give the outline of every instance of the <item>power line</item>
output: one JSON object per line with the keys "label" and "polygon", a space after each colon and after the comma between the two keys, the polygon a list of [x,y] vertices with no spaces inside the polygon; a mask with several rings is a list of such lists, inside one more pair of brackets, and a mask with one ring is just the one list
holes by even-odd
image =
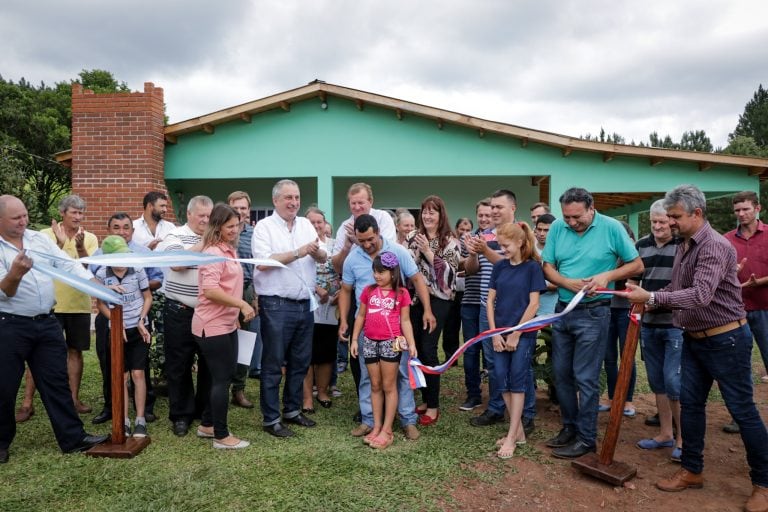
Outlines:
{"label": "power line", "polygon": [[59,165],[64,165],[54,160],[49,158],[34,154],[21,150],[9,145],[0,146],[0,149],[8,150],[24,155],[39,159],[46,162],[53,163]]}

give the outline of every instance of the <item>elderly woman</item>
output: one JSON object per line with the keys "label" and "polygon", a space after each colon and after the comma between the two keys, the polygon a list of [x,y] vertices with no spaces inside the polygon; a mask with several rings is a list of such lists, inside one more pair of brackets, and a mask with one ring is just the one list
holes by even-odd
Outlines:
{"label": "elderly woman", "polygon": [[[427,284],[429,290],[431,307],[437,323],[435,330],[431,332],[420,329],[415,329],[414,335],[419,356],[422,363],[432,366],[439,364],[438,351],[438,342],[448,316],[455,293],[457,275],[460,256],[459,242],[452,233],[444,201],[439,197],[431,194],[422,202],[419,217],[419,227],[407,237],[407,246]],[[423,404],[416,409],[419,414],[419,424],[426,426],[435,424],[439,418],[440,375],[425,375],[426,388],[422,388]],[[425,308],[416,298],[411,309],[411,319],[414,325],[419,325]]]}
{"label": "elderly woman", "polygon": [[340,289],[340,278],[333,268],[331,258],[335,240],[329,237],[326,232],[327,222],[323,211],[315,207],[310,207],[304,215],[310,221],[317,232],[321,247],[326,249],[327,261],[317,264],[317,274],[315,286],[315,294],[320,306],[314,311],[314,325],[311,364],[304,381],[303,400],[303,413],[314,413],[312,390],[313,382],[317,390],[317,401],[323,408],[330,408],[332,403],[329,393],[333,369],[337,354],[338,330],[337,305],[338,293]]}
{"label": "elderly woman", "polygon": [[395,221],[397,236],[397,242],[402,245],[407,247],[407,241],[406,243],[407,236],[415,230],[415,217],[406,209],[401,210],[399,209],[397,213]]}
{"label": "elderly woman", "polygon": [[[213,438],[213,447],[219,449],[238,449],[247,447],[250,443],[232,435],[227,427],[229,387],[236,368],[238,353],[238,315],[242,314],[246,323],[256,316],[253,307],[243,299],[243,271],[240,263],[230,260],[200,266],[198,303],[192,319],[192,332],[207,363],[211,383],[210,391],[202,416],[201,426],[197,429],[197,436],[203,438]],[[236,259],[240,225],[239,214],[230,206],[220,203],[213,208],[202,242],[202,253]]]}

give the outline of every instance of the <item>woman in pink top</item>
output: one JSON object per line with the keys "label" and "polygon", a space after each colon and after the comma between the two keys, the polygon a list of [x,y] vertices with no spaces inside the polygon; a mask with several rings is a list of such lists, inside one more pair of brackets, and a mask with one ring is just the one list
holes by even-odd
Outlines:
{"label": "woman in pink top", "polygon": [[[199,266],[199,280],[198,305],[195,309],[192,321],[192,332],[207,363],[211,384],[210,393],[202,415],[201,425],[196,432],[198,437],[213,438],[213,447],[220,449],[236,449],[248,447],[250,443],[231,435],[227,427],[229,387],[236,367],[238,351],[238,315],[242,314],[246,323],[255,317],[255,312],[248,302],[242,300],[243,284],[243,272],[240,264],[234,260]],[[228,205],[219,202],[213,209],[202,241],[204,253],[231,258],[237,258],[237,247],[240,229],[238,213]]]}

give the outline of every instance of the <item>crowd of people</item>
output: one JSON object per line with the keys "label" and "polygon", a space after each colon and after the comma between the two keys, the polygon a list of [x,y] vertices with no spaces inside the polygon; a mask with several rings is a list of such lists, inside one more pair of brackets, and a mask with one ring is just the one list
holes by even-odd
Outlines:
{"label": "crowd of people", "polygon": [[[196,437],[211,439],[213,449],[242,449],[251,444],[228,431],[228,406],[255,407],[245,394],[247,377],[258,378],[263,431],[280,439],[294,436],[293,427],[316,427],[314,403],[331,408],[340,372],[351,369],[359,402],[358,424],[350,433],[374,449],[386,449],[395,441],[394,422],[398,418],[405,440],[418,440],[423,429],[439,423],[441,412],[440,374],[426,371],[424,388],[411,390],[408,363],[415,356],[426,366],[438,366],[468,340],[489,329],[512,326],[540,315],[563,311],[574,295],[585,289],[588,296],[552,325],[553,398],[559,407],[562,429],[545,443],[555,458],[574,459],[596,450],[598,414],[611,408],[631,303],[642,303],[641,346],[648,382],[656,398],[658,435],[636,441],[642,450],[668,449],[681,469],[655,485],[664,492],[702,487],[707,394],[716,380],[734,422],[725,429],[742,435],[754,488],[746,510],[768,510],[768,433],[754,402],[751,360],[753,336],[768,370],[768,232],[759,218],[760,204],[754,192],[741,192],[732,199],[738,227],[722,237],[707,223],[705,194],[692,185],[679,185],[650,207],[651,234],[636,241],[630,227],[596,211],[591,193],[578,187],[566,190],[559,199],[561,218],[555,218],[544,202],[532,205],[530,222],[518,220],[517,196],[504,188],[477,202],[475,219],[462,218],[451,224],[445,202],[437,195],[426,196],[417,212],[373,209],[374,193],[366,183],[353,184],[347,194],[350,216],[339,225],[334,238],[323,211],[314,206],[303,211],[298,183],[282,179],[272,188],[273,213],[252,226],[250,196],[239,190],[217,205],[208,196],[194,196],[187,205],[186,223],[178,227],[165,219],[169,199],[159,191],[147,193],[139,219],[117,211],[107,222],[109,234],[101,243],[82,227],[86,203],[73,194],[60,201],[61,220],[40,233],[29,229],[26,208],[19,198],[0,195],[0,328],[8,341],[0,346],[0,462],[7,462],[16,427],[34,415],[33,396],[37,386],[62,451],[83,451],[107,438],[86,434],[79,416],[93,410],[79,396],[84,350],[89,350],[91,301],[88,295],[34,271],[34,263],[47,263],[108,287],[123,296],[123,326],[109,325],[109,304],[99,301],[94,327],[103,382],[104,408],[91,420],[95,425],[112,419],[108,341],[111,328],[122,329],[125,346],[126,433],[146,437],[154,416],[155,393],[150,376],[149,349],[153,336],[163,355],[170,424],[174,435],[185,436],[197,419]],[[532,365],[536,332],[493,335],[465,350],[462,362],[467,399],[458,408],[466,413],[482,406],[483,374],[489,380],[485,410],[468,418],[476,428],[509,421],[507,433],[497,441],[497,457],[507,460],[535,429],[537,384]],[[197,251],[230,259],[202,266],[125,268],[78,264],[77,259],[95,253],[180,251]],[[258,334],[249,365],[238,359],[238,333],[241,328]],[[633,417],[634,365],[628,395],[624,397],[622,415]],[[608,402],[600,403],[600,376],[603,365],[608,378]],[[254,266],[234,258],[271,259],[282,266]],[[14,408],[27,362],[25,394],[14,418]],[[129,387],[136,416],[129,422]]]}

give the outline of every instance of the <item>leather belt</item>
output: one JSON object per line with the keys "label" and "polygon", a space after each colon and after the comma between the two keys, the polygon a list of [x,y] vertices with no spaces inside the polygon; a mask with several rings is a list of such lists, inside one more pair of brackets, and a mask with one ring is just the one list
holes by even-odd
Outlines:
{"label": "leather belt", "polygon": [[[611,300],[609,299],[600,299],[587,302],[581,302],[574,307],[574,309],[589,309],[593,308],[598,307],[610,306]],[[562,301],[558,301],[563,309],[567,306],[568,303]]]}
{"label": "leather belt", "polygon": [[309,303],[309,299],[293,299],[279,296],[265,295],[260,295],[258,298],[268,300],[276,300],[291,303],[300,304],[304,304]]}
{"label": "leather belt", "polygon": [[194,310],[194,308],[187,305],[181,302],[168,298],[166,298],[166,304],[171,305],[184,310]]}
{"label": "leather belt", "polygon": [[701,339],[718,335],[737,329],[747,323],[747,319],[743,318],[736,321],[733,321],[723,325],[699,331],[685,332],[691,337],[695,339]]}
{"label": "leather belt", "polygon": [[27,316],[14,314],[6,312],[0,312],[0,316],[5,316],[13,318],[36,321],[48,318],[54,314],[54,312],[52,309],[50,312],[32,316]]}

